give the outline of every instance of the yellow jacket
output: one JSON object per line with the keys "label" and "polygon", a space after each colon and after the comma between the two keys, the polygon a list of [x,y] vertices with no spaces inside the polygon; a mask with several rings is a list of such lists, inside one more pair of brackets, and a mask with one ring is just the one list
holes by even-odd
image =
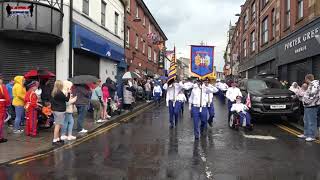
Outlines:
{"label": "yellow jacket", "polygon": [[25,99],[26,89],[23,84],[24,78],[23,76],[17,76],[14,78],[13,95],[13,100],[12,104],[15,106],[24,106],[25,104]]}

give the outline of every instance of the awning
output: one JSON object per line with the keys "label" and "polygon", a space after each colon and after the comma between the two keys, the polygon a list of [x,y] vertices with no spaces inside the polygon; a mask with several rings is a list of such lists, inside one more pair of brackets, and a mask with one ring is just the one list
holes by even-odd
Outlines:
{"label": "awning", "polygon": [[73,40],[73,48],[77,48],[85,50],[106,58],[108,58],[117,61],[124,61],[125,56],[125,52],[124,48],[117,44],[101,36],[90,30],[75,23],[74,22],[73,33],[74,33]]}

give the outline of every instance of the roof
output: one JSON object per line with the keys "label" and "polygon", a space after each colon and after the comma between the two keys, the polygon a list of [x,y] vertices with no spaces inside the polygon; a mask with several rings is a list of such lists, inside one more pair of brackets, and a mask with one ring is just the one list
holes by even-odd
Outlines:
{"label": "roof", "polygon": [[165,34],[158,23],[157,22],[150,11],[147,6],[144,2],[143,0],[136,0],[139,4],[144,10],[148,15],[150,19],[154,25],[160,33],[161,35],[164,39],[164,40],[168,40],[167,36]]}

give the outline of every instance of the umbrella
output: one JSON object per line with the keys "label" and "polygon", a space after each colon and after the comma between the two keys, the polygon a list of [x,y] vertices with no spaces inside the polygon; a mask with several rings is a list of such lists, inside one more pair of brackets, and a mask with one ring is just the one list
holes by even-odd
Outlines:
{"label": "umbrella", "polygon": [[127,72],[123,75],[122,79],[130,79],[137,78],[141,78],[141,76],[134,72]]}
{"label": "umbrella", "polygon": [[31,70],[24,75],[25,78],[27,79],[31,79],[36,78],[40,80],[41,79],[49,79],[56,76],[55,75],[55,74],[47,70],[43,70],[37,69],[38,70],[33,69],[35,70]]}
{"label": "umbrella", "polygon": [[81,75],[77,76],[73,76],[75,77],[69,79],[69,81],[70,81],[74,84],[79,85],[84,84],[88,84],[97,82],[99,79],[97,77],[90,75]]}
{"label": "umbrella", "polygon": [[165,76],[160,76],[160,79],[163,80],[167,80],[169,78]]}

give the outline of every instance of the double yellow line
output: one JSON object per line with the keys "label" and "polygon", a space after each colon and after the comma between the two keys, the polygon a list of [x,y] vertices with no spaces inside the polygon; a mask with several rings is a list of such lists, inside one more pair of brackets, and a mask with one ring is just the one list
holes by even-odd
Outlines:
{"label": "double yellow line", "polygon": [[[111,124],[106,127],[100,129],[75,142],[71,144],[67,144],[60,147],[47,152],[34,155],[24,158],[14,161],[10,162],[9,165],[22,165],[30,162],[36,160],[41,159],[47,157],[51,154],[58,151],[65,149],[70,149],[74,147],[99,135],[107,132],[116,127],[120,125],[120,123],[118,122],[114,122],[116,123]],[[128,116],[120,120],[120,122],[127,122],[132,118],[136,116],[140,113],[154,105],[151,104]]]}
{"label": "double yellow line", "polygon": [[[279,124],[275,124],[276,126],[285,131],[297,137],[298,136],[302,134],[302,133],[286,126]],[[320,144],[320,140],[317,140],[313,142],[316,142],[314,143]]]}

